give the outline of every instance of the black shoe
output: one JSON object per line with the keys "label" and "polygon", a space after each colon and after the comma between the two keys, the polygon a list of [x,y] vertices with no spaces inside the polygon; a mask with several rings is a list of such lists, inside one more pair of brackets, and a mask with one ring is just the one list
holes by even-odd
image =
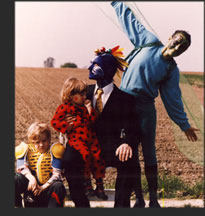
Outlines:
{"label": "black shoe", "polygon": [[148,192],[150,193],[150,198],[149,207],[152,208],[161,208],[160,204],[158,202],[157,194],[156,190]]}
{"label": "black shoe", "polygon": [[26,208],[31,207],[35,207],[35,202],[34,195],[28,192],[29,193],[25,193],[24,196],[24,207]]}
{"label": "black shoe", "polygon": [[94,191],[92,186],[91,179],[86,179],[85,182],[85,193],[87,197],[90,197],[95,196],[95,191]]}
{"label": "black shoe", "polygon": [[136,198],[136,201],[133,207],[134,208],[145,208],[145,203],[144,199],[142,199]]}
{"label": "black shoe", "polygon": [[149,203],[149,207],[152,208],[161,208],[161,207],[157,200],[153,200],[155,201],[150,201]]}
{"label": "black shoe", "polygon": [[104,190],[97,190],[96,189],[95,194],[99,199],[106,200],[108,199],[108,197],[105,193]]}
{"label": "black shoe", "polygon": [[92,187],[90,188],[86,188],[86,193],[85,193],[87,197],[91,197],[96,195],[95,192]]}

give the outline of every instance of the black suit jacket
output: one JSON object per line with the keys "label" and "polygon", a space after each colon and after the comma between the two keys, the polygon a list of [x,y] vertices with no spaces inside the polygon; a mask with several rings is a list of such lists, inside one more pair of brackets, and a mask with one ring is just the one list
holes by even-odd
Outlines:
{"label": "black suit jacket", "polygon": [[[137,135],[136,126],[136,118],[134,110],[135,104],[135,99],[130,95],[122,91],[114,85],[114,88],[102,112],[97,119],[94,125],[94,129],[96,132],[102,151],[102,155],[105,160],[112,160],[115,154],[116,149],[123,143],[128,143],[134,150],[136,147],[136,139]],[[89,85],[88,88],[87,98],[92,101],[95,87],[95,85]],[[122,133],[123,129],[125,133],[124,138]]]}

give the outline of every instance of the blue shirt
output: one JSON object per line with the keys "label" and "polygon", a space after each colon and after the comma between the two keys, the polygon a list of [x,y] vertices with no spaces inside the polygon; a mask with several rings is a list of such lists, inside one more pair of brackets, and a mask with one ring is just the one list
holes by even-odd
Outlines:
{"label": "blue shirt", "polygon": [[[179,70],[174,60],[165,60],[162,55],[162,50],[165,45],[161,45],[157,46],[146,47],[142,48],[140,52],[135,55],[135,53],[128,58],[129,65],[127,69],[123,74],[120,89],[128,93],[136,96],[140,94],[145,95],[153,99],[157,97],[159,92],[167,112],[170,117],[183,131],[191,127],[189,123],[188,124],[188,119],[184,109],[181,97],[181,91],[179,87]],[[120,23],[123,29],[132,43],[135,47],[159,41],[159,39],[152,33],[145,29],[145,28],[136,18],[132,12],[124,3],[115,1],[111,3],[115,10]]]}

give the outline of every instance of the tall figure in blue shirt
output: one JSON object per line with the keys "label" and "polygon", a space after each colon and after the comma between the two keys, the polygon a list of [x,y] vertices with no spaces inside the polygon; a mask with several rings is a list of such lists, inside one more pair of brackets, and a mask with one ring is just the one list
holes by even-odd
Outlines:
{"label": "tall figure in blue shirt", "polygon": [[[155,35],[150,32],[139,22],[130,9],[122,2],[113,1],[111,4],[115,10],[120,23],[124,31],[132,43],[136,47],[144,47],[139,50],[134,50],[129,56],[127,60],[129,64],[128,68],[123,74],[120,89],[136,97],[136,112],[139,117],[137,125],[140,127],[140,140],[142,147],[145,165],[145,174],[147,179],[149,190],[150,199],[149,206],[152,207],[160,207],[160,206],[157,200],[157,164],[155,144],[156,126],[156,112],[154,103],[159,91],[169,117],[184,131],[189,141],[196,141],[197,137],[195,131],[199,130],[198,129],[191,127],[188,121],[187,115],[184,111],[179,84],[179,70],[173,58],[183,53],[191,44],[191,36],[186,32],[178,29],[169,39],[167,44],[164,46]],[[145,205],[141,190],[141,186],[139,186],[135,189],[136,197],[135,207],[144,207]]]}

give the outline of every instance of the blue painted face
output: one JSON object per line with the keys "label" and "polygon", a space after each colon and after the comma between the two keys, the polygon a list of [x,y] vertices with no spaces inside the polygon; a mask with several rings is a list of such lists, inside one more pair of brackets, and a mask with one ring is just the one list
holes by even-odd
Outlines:
{"label": "blue painted face", "polygon": [[90,72],[89,73],[89,79],[98,80],[100,80],[104,78],[104,74],[103,70],[99,65],[94,62],[92,62],[92,63],[89,68],[88,68]]}
{"label": "blue painted face", "polygon": [[90,72],[89,75],[89,79],[93,79],[99,81],[97,80],[102,80],[110,82],[112,81],[114,76],[117,69],[117,64],[116,60],[112,55],[108,54],[102,54],[104,55],[97,56],[91,63],[90,67],[88,68]]}

